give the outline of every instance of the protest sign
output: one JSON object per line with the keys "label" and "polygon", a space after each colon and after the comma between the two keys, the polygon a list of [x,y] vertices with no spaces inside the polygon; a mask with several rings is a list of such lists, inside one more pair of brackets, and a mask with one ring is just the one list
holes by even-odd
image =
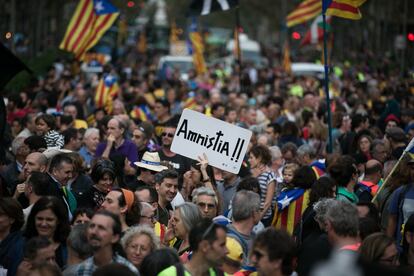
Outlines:
{"label": "protest sign", "polygon": [[171,150],[176,153],[195,160],[204,153],[206,153],[210,165],[236,174],[239,172],[242,163],[252,134],[251,131],[231,124],[215,118],[209,117],[201,113],[189,109],[185,109],[182,114],[172,142]]}

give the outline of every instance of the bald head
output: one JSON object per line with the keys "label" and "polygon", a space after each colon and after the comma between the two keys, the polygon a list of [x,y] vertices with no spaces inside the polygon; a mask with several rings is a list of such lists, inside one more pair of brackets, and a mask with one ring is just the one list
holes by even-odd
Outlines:
{"label": "bald head", "polygon": [[383,168],[381,162],[377,161],[379,160],[371,159],[365,164],[365,177],[370,179],[372,182],[376,183],[381,179],[382,175],[382,170]]}
{"label": "bald head", "polygon": [[26,157],[25,162],[23,168],[25,178],[27,178],[33,171],[44,172],[45,172],[47,168],[48,160],[44,154],[39,152],[35,152],[31,153]]}

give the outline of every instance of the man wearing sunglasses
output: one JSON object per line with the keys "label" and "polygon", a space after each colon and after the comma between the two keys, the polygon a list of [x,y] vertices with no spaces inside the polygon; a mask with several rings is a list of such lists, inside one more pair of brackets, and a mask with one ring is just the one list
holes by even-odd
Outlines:
{"label": "man wearing sunglasses", "polygon": [[212,219],[217,216],[218,208],[218,198],[214,190],[211,189],[207,187],[202,187],[195,189],[192,194],[192,199],[193,203],[197,205],[200,210],[203,217],[207,218]]}
{"label": "man wearing sunglasses", "polygon": [[186,171],[190,170],[191,163],[190,159],[181,155],[175,153],[171,151],[171,147],[172,143],[176,130],[176,126],[172,125],[164,126],[163,132],[161,134],[161,149],[158,151],[161,161],[165,161],[169,162],[174,169],[178,171],[180,177],[179,182],[181,185],[182,181],[182,177]]}
{"label": "man wearing sunglasses", "polygon": [[227,275],[217,268],[221,265],[228,252],[226,245],[226,230],[224,226],[215,223],[208,219],[204,219],[191,229],[189,236],[189,241],[192,252],[191,259],[185,265],[179,264],[169,267],[157,275],[161,276],[184,275],[186,276],[197,275],[211,275],[209,276]]}

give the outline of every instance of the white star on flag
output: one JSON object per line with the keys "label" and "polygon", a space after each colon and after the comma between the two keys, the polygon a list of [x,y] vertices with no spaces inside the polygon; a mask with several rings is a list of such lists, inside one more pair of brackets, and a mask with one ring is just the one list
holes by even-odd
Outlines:
{"label": "white star on flag", "polygon": [[283,209],[287,207],[287,205],[288,207],[290,203],[292,199],[293,198],[290,198],[286,195],[283,199],[278,201],[278,203],[282,205],[282,208],[280,209]]}
{"label": "white star on flag", "polygon": [[102,11],[103,9],[104,11],[103,3],[100,1],[98,1],[95,6],[95,10],[98,12]]}

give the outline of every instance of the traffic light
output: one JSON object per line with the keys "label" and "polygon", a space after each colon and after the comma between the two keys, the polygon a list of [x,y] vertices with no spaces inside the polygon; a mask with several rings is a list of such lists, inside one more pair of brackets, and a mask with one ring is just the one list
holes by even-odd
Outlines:
{"label": "traffic light", "polygon": [[301,36],[299,32],[293,32],[292,34],[292,38],[295,40],[300,40],[301,38]]}
{"label": "traffic light", "polygon": [[407,39],[411,42],[414,42],[414,33],[408,33],[407,35]]}

